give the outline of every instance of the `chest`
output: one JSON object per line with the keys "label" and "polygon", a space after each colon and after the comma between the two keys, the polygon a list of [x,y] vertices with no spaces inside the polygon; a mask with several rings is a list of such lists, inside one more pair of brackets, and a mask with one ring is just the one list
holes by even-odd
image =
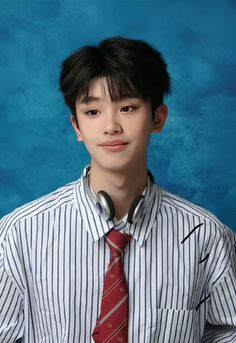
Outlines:
{"label": "chest", "polygon": [[[124,269],[129,288],[131,306],[135,306],[139,303],[148,308],[158,308],[191,309],[195,308],[202,293],[206,287],[207,259],[200,263],[206,253],[195,238],[190,244],[181,244],[179,237],[160,237],[154,234],[149,236],[144,245],[140,246],[133,237],[124,253]],[[48,298],[64,299],[64,306],[68,306],[76,294],[86,294],[80,301],[84,307],[90,291],[93,295],[91,301],[98,304],[102,296],[105,275],[111,258],[109,248],[106,241],[102,239],[94,243],[86,232],[80,234],[71,232],[67,234],[59,232],[50,236],[44,241],[36,241],[31,248],[31,258],[26,269],[28,282],[32,291],[36,292],[39,300],[48,294]]]}
{"label": "chest", "polygon": [[[110,260],[110,251],[105,240],[100,240],[94,243],[85,231],[80,233],[67,230],[67,232],[59,232],[49,233],[47,239],[32,239],[30,260],[25,261],[25,277],[28,287],[28,298],[34,305],[31,309],[31,315],[38,328],[45,328],[48,324],[57,337],[70,337],[72,328],[77,340],[86,337],[86,341],[90,342],[92,330],[95,324],[100,311],[105,276]],[[174,237],[167,236],[161,237],[154,232],[148,238],[144,245],[140,246],[135,239],[131,240],[124,253],[124,269],[129,289],[129,308],[130,314],[129,329],[131,337],[146,337],[143,341],[151,342],[156,333],[157,327],[163,328],[163,320],[167,323],[193,320],[196,306],[202,297],[206,286],[206,276],[207,263],[198,263],[205,252],[197,241],[193,239],[192,244],[182,244],[178,236]]]}

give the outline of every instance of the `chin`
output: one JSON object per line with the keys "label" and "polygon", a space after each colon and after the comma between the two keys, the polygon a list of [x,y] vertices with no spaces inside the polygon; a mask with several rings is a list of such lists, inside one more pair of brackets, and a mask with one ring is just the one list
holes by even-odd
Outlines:
{"label": "chin", "polygon": [[135,170],[137,169],[136,166],[135,167],[133,163],[124,163],[120,164],[122,163],[115,164],[117,163],[113,163],[112,165],[107,166],[107,168],[106,169],[111,171],[112,172],[122,173],[126,174],[128,171],[129,170]]}

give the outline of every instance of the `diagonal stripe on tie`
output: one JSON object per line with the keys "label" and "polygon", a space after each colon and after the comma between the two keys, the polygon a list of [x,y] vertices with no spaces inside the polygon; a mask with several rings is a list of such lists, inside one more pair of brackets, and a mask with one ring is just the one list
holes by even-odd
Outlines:
{"label": "diagonal stripe on tie", "polygon": [[[111,335],[107,337],[108,338],[104,341],[102,342],[105,343],[110,343],[112,339],[116,339],[116,336],[119,335],[120,335],[120,331],[126,327],[127,325],[128,318],[124,318],[126,319],[117,327],[115,331],[113,331]],[[126,341],[120,340],[120,342],[124,342]],[[116,343],[118,341],[117,339]]]}
{"label": "diagonal stripe on tie", "polygon": [[125,277],[125,275],[123,275],[119,278],[121,279],[119,279],[112,285],[103,293],[103,297],[102,297],[103,299],[120,285]]}
{"label": "diagonal stripe on tie", "polygon": [[112,267],[119,261],[119,257],[115,258],[113,262],[109,264],[109,266],[107,270],[108,273],[109,269],[110,271]]}
{"label": "diagonal stripe on tie", "polygon": [[106,321],[114,314],[117,312],[117,311],[126,300],[127,300],[128,296],[127,294],[120,302],[116,304],[117,305],[113,307],[111,311],[106,314],[99,322],[99,325],[103,324]]}
{"label": "diagonal stripe on tie", "polygon": [[109,246],[111,246],[117,250],[121,253],[124,251],[118,247],[120,246],[117,245],[108,238],[107,239],[107,240],[109,244]]}

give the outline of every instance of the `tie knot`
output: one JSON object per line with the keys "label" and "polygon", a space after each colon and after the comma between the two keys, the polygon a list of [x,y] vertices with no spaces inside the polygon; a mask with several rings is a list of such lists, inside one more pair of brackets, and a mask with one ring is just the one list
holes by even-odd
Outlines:
{"label": "tie knot", "polygon": [[132,236],[124,233],[122,233],[114,229],[113,229],[106,235],[106,239],[108,243],[109,247],[113,257],[117,256],[121,256],[122,253],[126,247]]}

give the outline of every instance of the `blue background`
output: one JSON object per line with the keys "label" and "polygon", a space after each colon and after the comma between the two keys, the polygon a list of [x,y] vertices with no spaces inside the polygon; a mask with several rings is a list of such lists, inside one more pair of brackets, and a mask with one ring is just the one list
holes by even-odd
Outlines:
{"label": "blue background", "polygon": [[222,221],[235,230],[236,170],[235,138],[236,120],[235,58],[236,54],[236,2],[232,0],[216,1],[174,0],[170,1],[138,0],[64,0],[37,1],[27,0],[15,1],[1,0],[0,19],[0,106],[1,110],[0,127],[0,217],[17,207],[80,177],[81,172],[86,164],[90,163],[90,158],[83,143],[78,143],[70,124],[70,114],[59,91],[58,80],[62,60],[81,45],[94,44],[105,38],[116,35],[146,40],[161,51],[169,64],[169,69],[173,79],[173,89],[171,97],[167,98],[170,114],[166,128],[161,135],[153,135],[149,152],[149,166],[161,186],[211,211]]}

